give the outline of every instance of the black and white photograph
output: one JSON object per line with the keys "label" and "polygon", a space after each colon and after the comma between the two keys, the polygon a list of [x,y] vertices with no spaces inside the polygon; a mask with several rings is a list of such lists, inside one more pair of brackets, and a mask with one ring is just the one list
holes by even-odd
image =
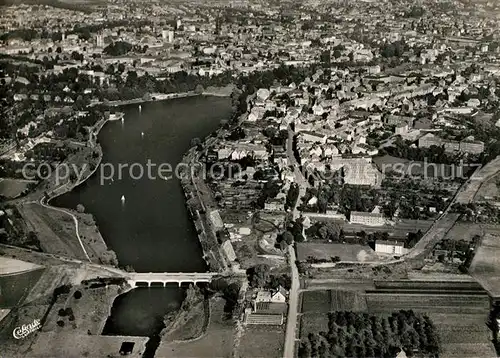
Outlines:
{"label": "black and white photograph", "polygon": [[443,358],[500,358],[500,0],[0,0],[0,358]]}

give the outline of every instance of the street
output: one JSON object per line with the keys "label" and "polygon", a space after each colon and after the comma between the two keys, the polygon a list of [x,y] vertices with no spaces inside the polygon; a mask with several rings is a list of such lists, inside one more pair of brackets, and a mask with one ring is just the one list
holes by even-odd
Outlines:
{"label": "street", "polygon": [[468,181],[462,186],[441,216],[433,224],[418,243],[414,246],[408,254],[404,256],[404,259],[413,259],[426,256],[438,242],[442,240],[455,224],[459,217],[459,214],[450,214],[449,212],[454,203],[466,204],[471,202],[483,183],[487,181],[499,171],[500,156],[481,168],[478,168]]}
{"label": "street", "polygon": [[296,265],[296,258],[295,251],[292,245],[288,246],[289,262],[291,269],[292,280],[291,287],[289,294],[289,303],[287,323],[283,358],[290,358],[294,357],[295,346],[296,338],[298,306],[298,298],[300,285],[298,269]]}

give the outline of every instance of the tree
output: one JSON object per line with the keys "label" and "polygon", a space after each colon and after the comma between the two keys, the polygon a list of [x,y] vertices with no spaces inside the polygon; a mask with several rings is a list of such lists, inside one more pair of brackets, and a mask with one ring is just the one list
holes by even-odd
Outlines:
{"label": "tree", "polygon": [[294,239],[294,235],[290,232],[289,231],[285,231],[282,236],[283,240],[289,245],[293,244]]}
{"label": "tree", "polygon": [[225,307],[224,308],[224,312],[228,314],[232,314],[233,311],[236,306],[238,300],[240,288],[238,284],[236,283],[231,283],[225,288],[223,292],[223,296],[226,301]]}
{"label": "tree", "polygon": [[56,53],[60,54],[61,52],[62,54],[62,50],[60,46],[59,45],[56,49]]}
{"label": "tree", "polygon": [[297,202],[300,192],[299,186],[295,183],[293,183],[290,187],[288,191],[285,204],[285,208],[294,208]]}
{"label": "tree", "polygon": [[326,50],[322,52],[320,56],[320,62],[322,63],[324,67],[329,67],[331,63],[331,54],[329,50]]}
{"label": "tree", "polygon": [[78,291],[75,291],[73,296],[74,296],[75,299],[79,299],[83,296],[82,295],[81,291],[77,290]]}
{"label": "tree", "polygon": [[304,242],[305,240],[305,239],[301,232],[297,232],[294,236],[294,241],[300,243],[300,242]]}
{"label": "tree", "polygon": [[112,64],[108,65],[108,66],[105,72],[106,74],[110,75],[114,74],[115,70],[113,64]]}
{"label": "tree", "polygon": [[301,358],[308,358],[312,356],[312,351],[311,344],[309,340],[310,339],[306,339],[302,341],[301,342],[299,349],[298,356]]}
{"label": "tree", "polygon": [[133,46],[129,43],[122,41],[117,41],[107,46],[103,49],[103,53],[113,56],[121,56],[126,54],[133,49]]}
{"label": "tree", "polygon": [[200,145],[201,145],[201,141],[200,138],[196,137],[191,139],[191,145],[192,147],[196,147]]}
{"label": "tree", "polygon": [[73,60],[82,61],[83,61],[84,57],[84,56],[76,51],[74,51],[71,53],[71,57]]}
{"label": "tree", "polygon": [[78,204],[76,208],[77,212],[79,213],[83,213],[85,212],[85,208],[82,204]]}
{"label": "tree", "polygon": [[248,270],[249,271],[250,275],[249,279],[250,283],[253,287],[265,287],[269,279],[269,273],[270,269],[269,265],[265,264],[259,264]]}
{"label": "tree", "polygon": [[195,93],[200,94],[202,94],[204,91],[204,89],[202,85],[200,84],[198,84],[195,89]]}

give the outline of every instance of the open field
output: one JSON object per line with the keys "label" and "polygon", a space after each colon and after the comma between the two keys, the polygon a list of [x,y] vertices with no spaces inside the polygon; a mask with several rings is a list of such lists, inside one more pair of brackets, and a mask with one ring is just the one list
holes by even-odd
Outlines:
{"label": "open field", "polygon": [[[41,332],[55,332],[65,334],[69,331],[79,330],[81,334],[88,334],[89,332],[93,335],[97,335],[101,333],[104,327],[114,300],[117,296],[124,292],[124,289],[115,285],[111,285],[106,287],[96,288],[81,287],[73,288],[69,294],[60,295],[58,299],[53,305]],[[60,314],[60,309],[64,310],[71,309],[73,316]],[[60,327],[56,324],[59,320],[64,322],[64,327]],[[80,292],[82,297],[78,298],[74,296],[75,292]]]}
{"label": "open field", "polygon": [[481,226],[477,224],[469,223],[457,222],[446,235],[444,239],[453,240],[458,240],[471,241],[474,235],[482,235],[482,230]]}
{"label": "open field", "polygon": [[[26,224],[26,230],[35,232],[39,240],[42,251],[49,253],[82,260],[87,260],[76,235],[75,226],[73,219],[69,214],[55,209],[43,207],[37,203],[20,204],[18,208]],[[89,257],[92,262],[115,265],[116,263],[112,262],[114,255],[108,251],[107,246],[100,233],[91,214],[74,212],[78,222],[78,228],[81,240]]]}
{"label": "open field", "polygon": [[308,257],[312,257],[318,259],[330,260],[332,257],[339,256],[342,261],[353,261],[357,262],[374,261],[378,261],[379,259],[378,255],[368,246],[343,244],[327,243],[297,243],[298,259],[300,261],[306,261]]}
{"label": "open field", "polygon": [[[17,308],[13,308],[5,318],[0,323],[0,338],[2,354],[3,357],[16,358],[32,357],[30,349],[40,335],[39,331],[33,333],[23,339],[15,339],[13,336],[13,330],[17,327],[31,323],[36,319],[41,320],[50,308],[49,296],[34,302],[29,305],[24,305]],[[58,357],[53,355],[52,355],[49,357]]]}
{"label": "open field", "polygon": [[283,355],[283,346],[285,335],[285,331],[284,326],[277,327],[275,326],[247,326],[241,339],[238,351],[239,357],[244,358],[262,357],[277,358],[281,358]]}
{"label": "open field", "polygon": [[[32,348],[33,352],[30,353],[30,357],[38,358],[55,357],[119,357],[121,344],[124,342],[134,342],[133,352],[126,357],[139,358],[143,355],[148,337],[114,336],[98,336],[83,334],[63,334],[56,332],[43,332],[39,334],[39,338]],[[57,342],[66,342],[66,344],[59,345]],[[68,345],[67,342],[73,342]]]}
{"label": "open field", "polygon": [[[135,346],[131,357],[142,357],[148,337],[121,337],[99,336],[109,314],[112,303],[116,296],[128,288],[114,285],[98,288],[92,288],[76,284],[83,278],[86,278],[85,269],[74,269],[70,266],[60,265],[44,269],[42,275],[37,281],[29,282],[27,289],[28,294],[23,294],[22,300],[17,302],[18,306],[12,309],[10,313],[0,322],[0,341],[2,341],[2,353],[7,357],[99,357],[118,356],[122,342],[134,342]],[[43,322],[43,327],[38,331],[21,340],[17,340],[12,337],[12,332],[15,327],[33,322],[34,318]],[[61,293],[54,302],[53,298],[54,289],[64,284],[74,284],[68,293]]]}
{"label": "open field", "polygon": [[477,250],[469,269],[470,274],[479,281],[482,285],[490,294],[493,298],[500,298],[500,236],[488,234],[483,237],[483,238],[479,247]]}
{"label": "open field", "polygon": [[233,321],[225,319],[223,310],[225,302],[223,298],[215,298],[210,301],[210,321],[206,333],[198,339],[183,342],[183,341],[168,342],[162,341],[156,352],[156,357],[201,357],[231,357],[233,349]]}
{"label": "open field", "polygon": [[38,269],[17,274],[4,275],[0,276],[0,308],[10,308],[15,306],[24,301],[29,294],[31,290],[41,277],[44,271],[43,267]]}
{"label": "open field", "polygon": [[491,200],[500,196],[500,189],[498,185],[497,184],[500,180],[500,175],[495,175],[495,176],[488,180],[484,183],[481,185],[474,198],[475,201]]}
{"label": "open field", "polygon": [[69,215],[53,210],[45,208],[35,202],[28,204],[23,204],[17,207],[26,223],[28,230],[36,233],[43,251],[46,252],[74,258],[85,260],[86,257],[79,243],[75,233],[75,228],[73,220]]}
{"label": "open field", "polygon": [[0,195],[2,195],[9,199],[14,198],[20,195],[26,189],[27,189],[30,183],[37,183],[34,181],[19,179],[0,179]]}

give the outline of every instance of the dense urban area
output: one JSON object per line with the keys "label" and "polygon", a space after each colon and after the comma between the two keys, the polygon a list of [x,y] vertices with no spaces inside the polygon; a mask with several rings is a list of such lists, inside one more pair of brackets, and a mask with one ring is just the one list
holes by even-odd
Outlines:
{"label": "dense urban area", "polygon": [[[500,294],[500,6],[496,1],[436,0],[364,0],[224,0],[215,1],[55,0],[31,1],[9,0],[1,7],[0,26],[0,353],[1,357],[266,357],[495,357],[499,354]],[[201,98],[224,99],[231,107],[231,115],[219,118],[218,128],[206,137],[192,137],[180,162],[184,169],[175,173],[206,264],[206,272],[141,272],[132,264],[125,264],[99,229],[101,222],[81,203],[70,209],[49,203],[80,187],[93,175],[102,178],[105,153],[98,137],[102,127],[124,121],[131,109],[147,117],[147,108],[161,102],[175,103]],[[183,302],[178,309],[163,313],[157,331],[147,335],[117,334],[107,329],[115,300],[133,291],[153,290],[153,286],[182,287]]]}

